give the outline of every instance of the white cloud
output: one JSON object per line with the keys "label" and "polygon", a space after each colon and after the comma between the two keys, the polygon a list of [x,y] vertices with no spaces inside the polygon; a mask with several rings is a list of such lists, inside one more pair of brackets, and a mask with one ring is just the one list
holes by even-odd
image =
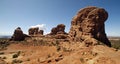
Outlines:
{"label": "white cloud", "polygon": [[46,25],[47,24],[37,24],[39,25],[31,26],[31,28],[36,28],[37,27],[41,30],[45,30],[46,28],[45,29]]}

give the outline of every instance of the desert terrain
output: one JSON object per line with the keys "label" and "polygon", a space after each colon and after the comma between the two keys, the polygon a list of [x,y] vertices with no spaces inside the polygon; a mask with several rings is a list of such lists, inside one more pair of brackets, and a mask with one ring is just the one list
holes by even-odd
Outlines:
{"label": "desert terrain", "polygon": [[108,38],[106,34],[104,29],[105,24],[104,23],[107,19],[108,18],[108,14],[106,10],[105,9],[92,6],[81,9],[75,16],[74,16],[71,22],[71,25],[69,33],[65,32],[65,25],[63,24],[59,24],[55,27],[52,28],[50,33],[45,35],[43,34],[44,32],[43,30],[39,30],[39,28],[37,27],[28,29],[28,35],[23,33],[22,29],[20,27],[16,28],[11,38],[1,38],[0,41],[0,64],[120,64],[120,39],[118,36],[117,38],[111,37]]}
{"label": "desert terrain", "polygon": [[107,46],[102,44],[100,45],[92,46],[88,47],[84,46],[84,43],[77,42],[75,43],[65,42],[61,42],[57,41],[53,43],[48,43],[50,44],[46,43],[45,45],[45,43],[41,41],[41,43],[37,42],[28,42],[27,44],[27,41],[21,41],[19,42],[15,41],[10,43],[13,43],[8,45],[9,46],[4,47],[4,49],[0,51],[0,59],[1,57],[0,62],[2,64],[8,64],[6,63],[11,64],[118,64],[120,63],[119,58],[120,60],[120,50],[118,49],[116,49],[112,47],[111,48]]}

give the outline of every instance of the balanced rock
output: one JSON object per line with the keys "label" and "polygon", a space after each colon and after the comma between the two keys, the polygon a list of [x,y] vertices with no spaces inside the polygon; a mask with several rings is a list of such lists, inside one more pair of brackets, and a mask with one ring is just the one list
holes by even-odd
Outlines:
{"label": "balanced rock", "polygon": [[39,27],[34,27],[36,28],[30,28],[28,31],[30,36],[31,35],[43,35],[44,31],[43,30],[39,30]]}
{"label": "balanced rock", "polygon": [[[71,24],[71,28],[69,32],[69,33],[71,40],[76,41],[87,41],[86,39],[89,38],[93,38],[104,43],[105,44],[109,46],[111,46],[111,44],[107,38],[105,31],[105,24],[104,24],[108,17],[108,14],[106,10],[102,8],[94,7],[90,6],[92,7],[87,7],[82,9],[78,12],[76,16],[73,17]],[[95,42],[93,41],[94,42],[90,41],[88,41],[93,43]]]}
{"label": "balanced rock", "polygon": [[21,41],[25,39],[25,37],[28,37],[28,35],[24,34],[20,27],[16,28],[18,29],[15,29],[14,33],[11,39],[9,40],[20,41]]}

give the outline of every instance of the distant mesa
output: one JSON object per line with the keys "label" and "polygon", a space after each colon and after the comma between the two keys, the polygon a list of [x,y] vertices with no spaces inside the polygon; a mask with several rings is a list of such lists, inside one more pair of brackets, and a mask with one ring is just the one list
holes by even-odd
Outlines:
{"label": "distant mesa", "polygon": [[[108,14],[106,10],[105,9],[92,6],[91,6],[84,8],[79,11],[76,15],[77,16],[74,16],[71,22],[71,25],[69,33],[66,33],[65,30],[65,25],[63,24],[58,24],[56,27],[52,28],[50,33],[46,35],[43,36],[47,36],[45,37],[49,36],[53,36],[57,39],[69,39],[69,41],[74,42],[81,42],[85,43],[86,46],[93,45],[99,44],[98,43],[98,41],[102,42],[108,46],[111,47],[111,44],[108,39],[105,32],[105,26],[104,22],[107,20],[108,16]],[[12,35],[12,40],[24,40],[26,36],[25,33],[24,35],[20,27],[18,27],[14,32],[13,37]],[[37,27],[33,27],[35,28],[30,28],[28,31],[30,36],[32,37],[33,36],[43,35],[44,32],[43,30],[39,30],[39,28]],[[40,38],[42,38],[41,36]]]}
{"label": "distant mesa", "polygon": [[11,38],[11,35],[3,35],[5,36],[0,35],[0,38]]}

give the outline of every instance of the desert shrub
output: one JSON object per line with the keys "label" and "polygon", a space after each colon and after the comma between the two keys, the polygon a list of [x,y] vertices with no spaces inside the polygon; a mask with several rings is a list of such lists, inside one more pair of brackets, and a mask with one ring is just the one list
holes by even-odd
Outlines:
{"label": "desert shrub", "polygon": [[13,58],[17,58],[18,56],[18,54],[14,54],[13,57]]}
{"label": "desert shrub", "polygon": [[60,51],[61,50],[60,46],[56,46],[57,51]]}
{"label": "desert shrub", "polygon": [[7,39],[0,39],[0,50],[2,50],[6,49],[6,48],[9,44]]}
{"label": "desert shrub", "polygon": [[44,46],[49,45],[49,43],[47,41],[43,40],[39,40],[38,44]]}
{"label": "desert shrub", "polygon": [[53,41],[51,44],[51,45],[55,46],[56,45]]}
{"label": "desert shrub", "polygon": [[101,45],[105,45],[103,42],[99,41],[98,40],[98,44]]}
{"label": "desert shrub", "polygon": [[47,58],[50,58],[51,57],[49,53],[47,56]]}
{"label": "desert shrub", "polygon": [[59,41],[57,39],[56,41],[56,45],[59,45]]}
{"label": "desert shrub", "polygon": [[4,59],[6,59],[6,57],[1,58]]}
{"label": "desert shrub", "polygon": [[18,51],[17,54],[20,55],[21,51]]}
{"label": "desert shrub", "polygon": [[28,61],[30,61],[29,57],[27,60]]}
{"label": "desert shrub", "polygon": [[63,46],[63,51],[66,52],[71,52],[72,50],[73,49],[68,49],[64,47]]}
{"label": "desert shrub", "polygon": [[56,40],[52,42],[51,41],[51,45],[55,46],[59,46],[59,44],[60,44],[58,40]]}
{"label": "desert shrub", "polygon": [[45,40],[41,39],[36,40],[38,39],[33,39],[34,44],[33,42],[32,45],[37,46],[45,46],[50,44]]}
{"label": "desert shrub", "polygon": [[51,43],[53,46],[58,46],[59,45],[59,41],[57,40]]}
{"label": "desert shrub", "polygon": [[110,40],[111,44],[113,48],[120,49],[120,40]]}
{"label": "desert shrub", "polygon": [[17,58],[20,54],[22,52],[18,51],[17,53],[13,55],[13,58]]}
{"label": "desert shrub", "polygon": [[2,56],[4,57],[0,57],[0,59],[6,59],[8,57]]}
{"label": "desert shrub", "polygon": [[20,60],[14,59],[12,62],[12,64],[21,63],[24,61]]}
{"label": "desert shrub", "polygon": [[80,60],[83,64],[84,63],[84,59],[82,58],[80,58]]}
{"label": "desert shrub", "polygon": [[26,41],[18,41],[16,42],[20,43],[24,45],[28,45],[30,43]]}
{"label": "desert shrub", "polygon": [[5,52],[0,52],[0,55],[3,55],[4,53]]}

